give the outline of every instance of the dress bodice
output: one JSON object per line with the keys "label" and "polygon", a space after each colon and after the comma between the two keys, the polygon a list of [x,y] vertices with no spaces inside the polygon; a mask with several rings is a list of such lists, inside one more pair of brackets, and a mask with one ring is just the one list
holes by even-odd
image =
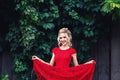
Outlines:
{"label": "dress bodice", "polygon": [[76,52],[77,51],[73,48],[65,49],[67,50],[62,50],[58,47],[55,48],[51,51],[54,53],[55,57],[55,61],[56,67],[62,67],[60,68],[69,67],[70,63],[72,59],[72,54],[75,54]]}

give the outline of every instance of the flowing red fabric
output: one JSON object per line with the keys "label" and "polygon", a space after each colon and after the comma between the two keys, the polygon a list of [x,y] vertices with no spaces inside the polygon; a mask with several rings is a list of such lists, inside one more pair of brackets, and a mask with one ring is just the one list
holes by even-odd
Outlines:
{"label": "flowing red fabric", "polygon": [[[67,62],[72,60],[70,59],[72,59],[70,55],[72,55],[70,54],[77,52],[72,48],[71,48],[67,50],[62,51],[58,48],[56,48],[52,50],[56,57],[55,56],[56,66],[52,66],[42,62],[43,61],[38,60],[34,60],[33,62],[33,66],[34,72],[35,72],[38,79],[39,80],[92,80],[94,72],[95,66],[95,61],[94,61],[91,63],[84,64],[80,64],[79,66],[70,67],[68,66],[70,62]],[[63,55],[64,54],[66,55]],[[56,61],[57,60],[59,61]]]}

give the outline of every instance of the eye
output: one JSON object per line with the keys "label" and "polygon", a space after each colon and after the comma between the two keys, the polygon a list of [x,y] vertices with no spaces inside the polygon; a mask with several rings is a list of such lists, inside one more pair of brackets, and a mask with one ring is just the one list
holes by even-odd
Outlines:
{"label": "eye", "polygon": [[59,37],[59,39],[62,39],[62,37]]}
{"label": "eye", "polygon": [[65,40],[66,36],[62,36],[64,37],[59,37],[59,39],[60,39],[64,38]]}
{"label": "eye", "polygon": [[66,38],[66,36],[62,37],[65,38]]}

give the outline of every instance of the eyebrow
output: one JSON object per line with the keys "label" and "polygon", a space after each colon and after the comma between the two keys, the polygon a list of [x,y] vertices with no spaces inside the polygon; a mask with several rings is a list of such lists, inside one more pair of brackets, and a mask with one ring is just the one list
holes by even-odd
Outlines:
{"label": "eyebrow", "polygon": [[61,38],[66,38],[66,36],[62,36],[64,37],[58,37]]}

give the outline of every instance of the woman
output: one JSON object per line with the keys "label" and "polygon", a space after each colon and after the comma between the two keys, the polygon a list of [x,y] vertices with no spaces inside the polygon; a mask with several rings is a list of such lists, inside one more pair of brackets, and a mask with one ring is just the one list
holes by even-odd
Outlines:
{"label": "woman", "polygon": [[[58,40],[58,47],[53,48],[52,51],[52,57],[50,61],[50,63],[47,63],[42,60],[36,56],[32,56],[34,72],[36,73],[38,80],[92,80],[93,74],[94,74],[95,62],[96,61],[92,60],[83,64],[80,64],[79,66],[77,59],[77,53],[75,49],[73,48],[72,47],[71,39],[72,40],[71,32],[67,29],[69,28],[63,28],[59,30],[58,35],[57,42]],[[74,67],[70,67],[70,64],[72,60],[74,64]]]}

